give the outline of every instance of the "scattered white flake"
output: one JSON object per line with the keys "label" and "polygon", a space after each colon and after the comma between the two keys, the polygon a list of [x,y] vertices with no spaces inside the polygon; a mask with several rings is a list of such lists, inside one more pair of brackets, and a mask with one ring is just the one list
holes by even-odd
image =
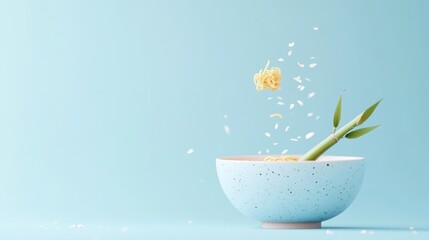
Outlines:
{"label": "scattered white flake", "polygon": [[281,154],[286,154],[288,151],[288,149],[284,149]]}
{"label": "scattered white flake", "polygon": [[312,56],[311,58],[310,56],[310,59],[314,59],[316,58]]}
{"label": "scattered white flake", "polygon": [[316,31],[320,28],[316,26],[317,27],[313,27],[313,30]]}
{"label": "scattered white flake", "polygon": [[301,76],[299,75],[295,77],[292,78],[299,83],[302,83]]}
{"label": "scattered white flake", "polygon": [[315,96],[315,92],[312,92],[308,94],[308,98],[313,98]]}
{"label": "scattered white flake", "polygon": [[413,229],[412,234],[417,235],[418,233],[418,231],[414,230]]}
{"label": "scattered white flake", "polygon": [[334,233],[332,230],[328,229],[326,231],[327,236],[328,235],[333,235]]}
{"label": "scattered white flake", "polygon": [[268,149],[266,149],[266,153],[269,153],[271,151]]}
{"label": "scattered white flake", "polygon": [[297,62],[297,64],[299,67],[304,68],[305,66],[306,65],[299,63],[301,62]]}
{"label": "scattered white flake", "polygon": [[190,226],[193,222],[192,220],[188,220],[187,222]]}
{"label": "scattered white flake", "polygon": [[280,102],[277,102],[278,105],[284,105],[284,102],[278,101]]}
{"label": "scattered white flake", "polygon": [[290,126],[286,126],[285,131],[286,132],[289,130]]}
{"label": "scattered white flake", "polygon": [[278,129],[279,125],[277,122],[274,126],[274,129]]}
{"label": "scattered white flake", "polygon": [[279,100],[283,100],[283,98],[279,96],[276,98]]}
{"label": "scattered white flake", "polygon": [[294,47],[294,44],[296,43],[292,42],[287,45],[290,47]]}
{"label": "scattered white flake", "polygon": [[123,227],[122,226],[121,231],[126,233],[127,232],[129,231],[129,227]]}
{"label": "scattered white flake", "polygon": [[363,235],[367,234],[369,232],[365,229],[363,230],[362,230],[359,232]]}
{"label": "scattered white flake", "polygon": [[292,50],[289,50],[288,53],[287,53],[289,57],[292,56],[293,52]]}
{"label": "scattered white flake", "polygon": [[259,150],[258,152],[258,156],[259,155],[263,152]]}
{"label": "scattered white flake", "polygon": [[301,136],[298,136],[297,139],[301,139]]}
{"label": "scattered white flake", "polygon": [[309,65],[310,68],[315,68],[317,65],[317,63],[312,63],[310,64]]}
{"label": "scattered white flake", "polygon": [[274,142],[273,145],[275,146],[279,144],[280,143]]}
{"label": "scattered white flake", "polygon": [[305,88],[306,87],[302,85],[298,85],[297,88],[298,89],[300,90],[298,91],[303,91]]}
{"label": "scattered white flake", "polygon": [[82,224],[73,224],[69,226],[69,228],[74,229],[80,229],[86,227]]}
{"label": "scattered white flake", "polygon": [[289,109],[293,109],[295,106],[292,102],[289,107],[291,108]]}
{"label": "scattered white flake", "polygon": [[285,60],[282,58],[278,58],[278,59],[279,62],[283,62]]}
{"label": "scattered white flake", "polygon": [[375,231],[368,231],[368,234],[371,235],[375,234]]}
{"label": "scattered white flake", "polygon": [[265,136],[267,137],[271,137],[271,134],[269,132],[265,132]]}
{"label": "scattered white flake", "polygon": [[305,80],[308,80],[306,81],[311,82],[311,80],[310,79],[306,77]]}
{"label": "scattered white flake", "polygon": [[303,102],[301,100],[297,100],[297,103],[301,106],[303,106]]}
{"label": "scattered white flake", "polygon": [[190,148],[189,150],[188,148],[187,154],[192,154],[194,151],[194,149]]}
{"label": "scattered white flake", "polygon": [[228,115],[224,114],[224,118],[227,119],[228,117]]}
{"label": "scattered white flake", "polygon": [[272,100],[272,97],[268,97],[267,100]]}
{"label": "scattered white flake", "polygon": [[226,134],[230,134],[230,130],[229,126],[225,125],[224,128],[224,130]]}
{"label": "scattered white flake", "polygon": [[296,141],[295,142],[299,140],[295,138],[291,138],[290,140],[292,141]]}
{"label": "scattered white flake", "polygon": [[414,228],[415,227],[411,226],[410,225],[409,230],[414,230]]}
{"label": "scattered white flake", "polygon": [[305,139],[309,139],[313,137],[315,133],[314,132],[310,132],[305,135]]}
{"label": "scattered white flake", "polygon": [[315,119],[318,120],[320,118],[319,114],[318,117],[317,115]]}
{"label": "scattered white flake", "polygon": [[12,225],[15,225],[16,223],[15,219],[14,221],[13,219],[11,222]]}
{"label": "scattered white flake", "polygon": [[312,111],[311,113],[310,111],[308,114],[307,112],[307,117],[312,117],[313,115]]}

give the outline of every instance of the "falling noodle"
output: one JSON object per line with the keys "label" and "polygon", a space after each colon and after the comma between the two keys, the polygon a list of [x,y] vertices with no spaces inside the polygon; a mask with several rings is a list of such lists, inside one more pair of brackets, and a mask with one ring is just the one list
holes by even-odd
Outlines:
{"label": "falling noodle", "polygon": [[274,113],[276,114],[271,114],[270,116],[271,118],[276,117],[283,118],[283,116],[279,113]]}
{"label": "falling noodle", "polygon": [[272,67],[270,71],[268,68],[270,61],[268,61],[263,71],[261,69],[258,74],[257,72],[254,76],[254,83],[256,86],[256,90],[259,91],[266,89],[269,89],[273,91],[278,89],[280,88],[281,76],[281,72],[280,68],[276,67]]}

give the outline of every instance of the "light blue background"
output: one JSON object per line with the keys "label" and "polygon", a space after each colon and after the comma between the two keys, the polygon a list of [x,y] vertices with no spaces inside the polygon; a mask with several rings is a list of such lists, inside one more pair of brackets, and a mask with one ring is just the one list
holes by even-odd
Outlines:
{"label": "light blue background", "polygon": [[[303,98],[305,105],[289,117],[294,132],[272,137],[294,153],[303,153],[331,132],[331,116],[339,93],[345,90],[344,99],[343,123],[380,98],[385,99],[367,124],[383,124],[380,128],[362,139],[340,142],[328,154],[364,156],[368,159],[366,177],[359,196],[347,211],[326,223],[330,226],[367,227],[395,226],[427,228],[429,220],[428,167],[428,81],[429,3],[422,1],[250,1],[0,1],[0,226],[12,236],[20,230],[38,228],[40,223],[60,222],[64,228],[73,223],[131,226],[142,224],[185,226],[190,219],[194,226],[239,226],[243,229],[257,227],[258,223],[243,216],[230,205],[219,186],[215,170],[215,157],[223,155],[254,154],[272,144],[262,134],[275,123],[266,116],[282,108],[265,100],[269,96],[282,96],[288,101]],[[281,93],[256,92],[252,82],[253,74],[265,66],[267,59],[284,71],[284,88]],[[296,90],[292,77],[297,75],[310,77],[305,93],[315,90],[315,99],[309,100]],[[287,139],[314,129],[316,134],[311,140],[292,143]],[[312,55],[318,65],[315,69],[299,68],[295,62],[310,63]],[[295,42],[293,57],[287,57],[288,42]],[[320,121],[311,120],[304,115],[311,111],[320,116]],[[224,125],[231,127],[231,134],[227,136],[223,130]],[[185,154],[190,147],[196,150],[192,155]],[[285,58],[285,62],[276,62],[279,57]]]}

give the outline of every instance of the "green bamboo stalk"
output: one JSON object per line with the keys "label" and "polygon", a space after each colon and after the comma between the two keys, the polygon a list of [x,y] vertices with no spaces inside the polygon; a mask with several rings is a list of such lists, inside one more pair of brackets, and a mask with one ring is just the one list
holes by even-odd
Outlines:
{"label": "green bamboo stalk", "polygon": [[[314,161],[330,148],[337,143],[344,137],[355,138],[362,136],[367,133],[378,127],[379,126],[374,126],[366,128],[362,128],[355,131],[351,132],[354,128],[364,123],[372,114],[382,99],[378,101],[356,117],[354,119],[338,130],[336,130],[340,119],[341,111],[341,97],[340,95],[335,112],[334,117],[333,123],[334,127],[333,133],[327,137],[321,142],[314,147],[300,158],[299,160],[304,161]],[[346,134],[351,133],[350,136]]]}
{"label": "green bamboo stalk", "polygon": [[340,141],[346,134],[357,126],[358,126],[359,119],[360,120],[363,113],[356,117],[351,121],[350,122],[327,137],[321,142],[314,147],[300,158],[300,160],[314,161],[315,160],[320,156],[327,150]]}

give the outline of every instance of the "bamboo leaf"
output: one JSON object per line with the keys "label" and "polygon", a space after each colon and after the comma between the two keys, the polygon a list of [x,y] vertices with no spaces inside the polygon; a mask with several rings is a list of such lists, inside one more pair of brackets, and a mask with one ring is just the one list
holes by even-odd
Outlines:
{"label": "bamboo leaf", "polygon": [[370,132],[380,126],[381,125],[377,125],[375,126],[367,127],[355,130],[350,132],[345,135],[346,138],[350,139],[354,139],[362,136]]}
{"label": "bamboo leaf", "polygon": [[334,115],[333,120],[333,124],[334,128],[337,128],[339,124],[341,117],[342,100],[342,97],[341,94],[338,100]]}
{"label": "bamboo leaf", "polygon": [[363,112],[361,117],[358,122],[357,125],[360,125],[366,121],[371,115],[374,111],[378,105],[383,99],[381,99],[378,101]]}

